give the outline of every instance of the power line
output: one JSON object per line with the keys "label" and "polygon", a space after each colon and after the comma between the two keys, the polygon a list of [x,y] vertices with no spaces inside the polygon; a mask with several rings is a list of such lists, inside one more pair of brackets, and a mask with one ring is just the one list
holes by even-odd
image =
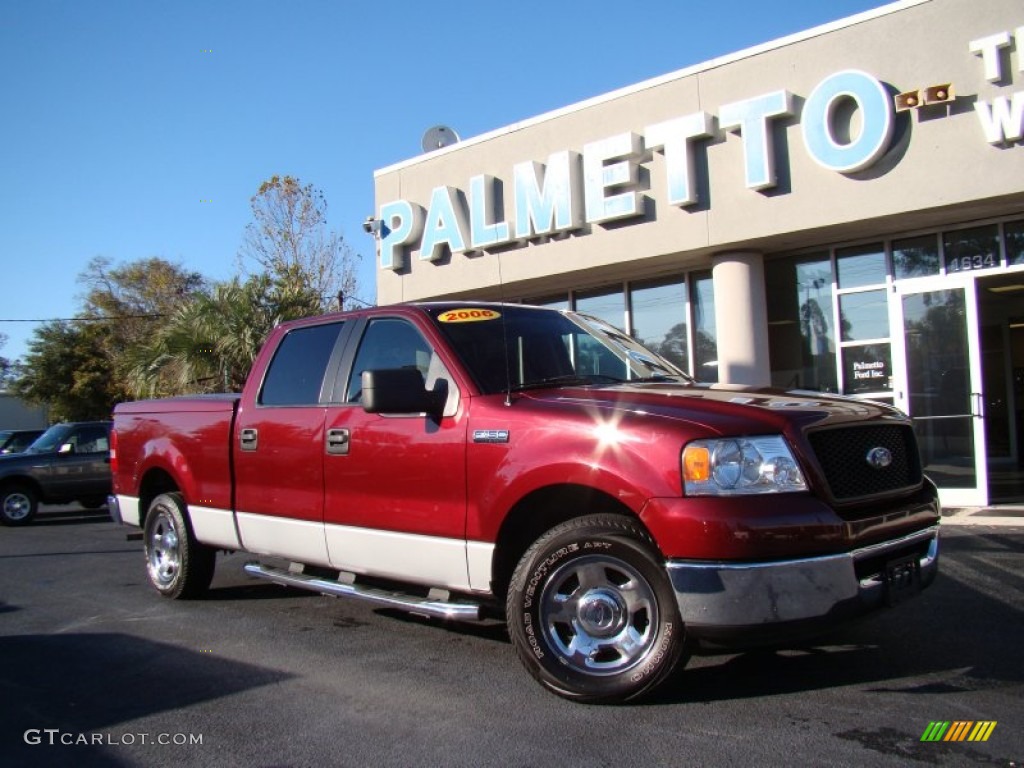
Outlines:
{"label": "power line", "polygon": [[21,319],[0,319],[0,323],[34,323],[67,322],[79,321],[88,322],[101,322],[132,319],[155,319],[165,317],[163,314],[142,314],[138,315],[100,316],[91,316],[63,318]]}

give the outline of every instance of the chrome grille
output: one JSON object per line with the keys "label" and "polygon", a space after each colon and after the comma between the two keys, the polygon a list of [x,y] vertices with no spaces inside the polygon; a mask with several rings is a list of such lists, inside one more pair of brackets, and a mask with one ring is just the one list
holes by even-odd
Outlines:
{"label": "chrome grille", "polygon": [[[907,425],[875,424],[815,431],[807,435],[835,501],[848,501],[860,498],[892,493],[917,487],[922,479],[922,472],[912,428]],[[885,448],[891,455],[892,461],[887,467],[874,467],[868,460],[868,453],[876,448]]]}

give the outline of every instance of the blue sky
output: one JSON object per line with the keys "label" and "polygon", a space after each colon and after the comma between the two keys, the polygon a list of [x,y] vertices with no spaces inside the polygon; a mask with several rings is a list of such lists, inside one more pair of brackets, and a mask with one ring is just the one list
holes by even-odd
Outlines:
{"label": "blue sky", "polygon": [[98,254],[120,263],[158,255],[217,280],[232,276],[245,225],[252,219],[248,201],[265,178],[289,173],[325,192],[329,222],[361,256],[361,298],[375,299],[372,240],[362,231],[361,221],[373,211],[373,170],[417,155],[423,131],[442,122],[467,138],[625,86],[882,5],[881,0],[788,0],[780,4],[753,0],[714,3],[521,0],[515,2],[292,0],[234,2],[178,0],[96,1],[0,0],[0,81],[3,99],[0,126],[0,332],[9,336],[0,356],[19,358],[37,325],[11,321],[75,316],[81,305],[77,274]]}

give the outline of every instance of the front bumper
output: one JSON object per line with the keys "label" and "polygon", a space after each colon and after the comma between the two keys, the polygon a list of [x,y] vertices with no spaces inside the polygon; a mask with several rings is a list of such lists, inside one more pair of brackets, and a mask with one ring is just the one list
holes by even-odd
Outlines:
{"label": "front bumper", "polygon": [[892,584],[893,563],[902,563],[899,572],[902,578],[912,578],[914,587],[927,587],[934,579],[938,570],[938,525],[912,534],[840,554],[760,563],[748,563],[669,560],[667,568],[687,631],[692,637],[719,640],[737,639],[758,634],[784,634],[788,627],[820,628],[885,605],[904,593]]}

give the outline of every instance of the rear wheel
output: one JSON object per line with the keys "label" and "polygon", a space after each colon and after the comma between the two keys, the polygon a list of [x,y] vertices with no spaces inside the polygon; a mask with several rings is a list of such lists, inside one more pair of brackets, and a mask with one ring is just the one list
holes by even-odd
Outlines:
{"label": "rear wheel", "polygon": [[509,632],[520,660],[540,683],[561,696],[590,703],[632,700],[647,694],[670,675],[684,649],[684,633],[675,595],[657,551],[645,530],[635,520],[617,515],[593,515],[568,521],[547,532],[524,554],[513,575],[506,604]]}
{"label": "rear wheel", "polygon": [[165,597],[183,599],[200,597],[206,591],[213,577],[216,551],[198,542],[193,535],[187,516],[185,504],[181,494],[176,492],[158,495],[150,504],[146,519],[144,535],[147,570],[150,582]]}
{"label": "rear wheel", "polygon": [[13,526],[24,525],[30,522],[36,513],[38,505],[38,499],[33,489],[26,485],[16,484],[5,487],[0,493],[0,522],[6,525]]}

